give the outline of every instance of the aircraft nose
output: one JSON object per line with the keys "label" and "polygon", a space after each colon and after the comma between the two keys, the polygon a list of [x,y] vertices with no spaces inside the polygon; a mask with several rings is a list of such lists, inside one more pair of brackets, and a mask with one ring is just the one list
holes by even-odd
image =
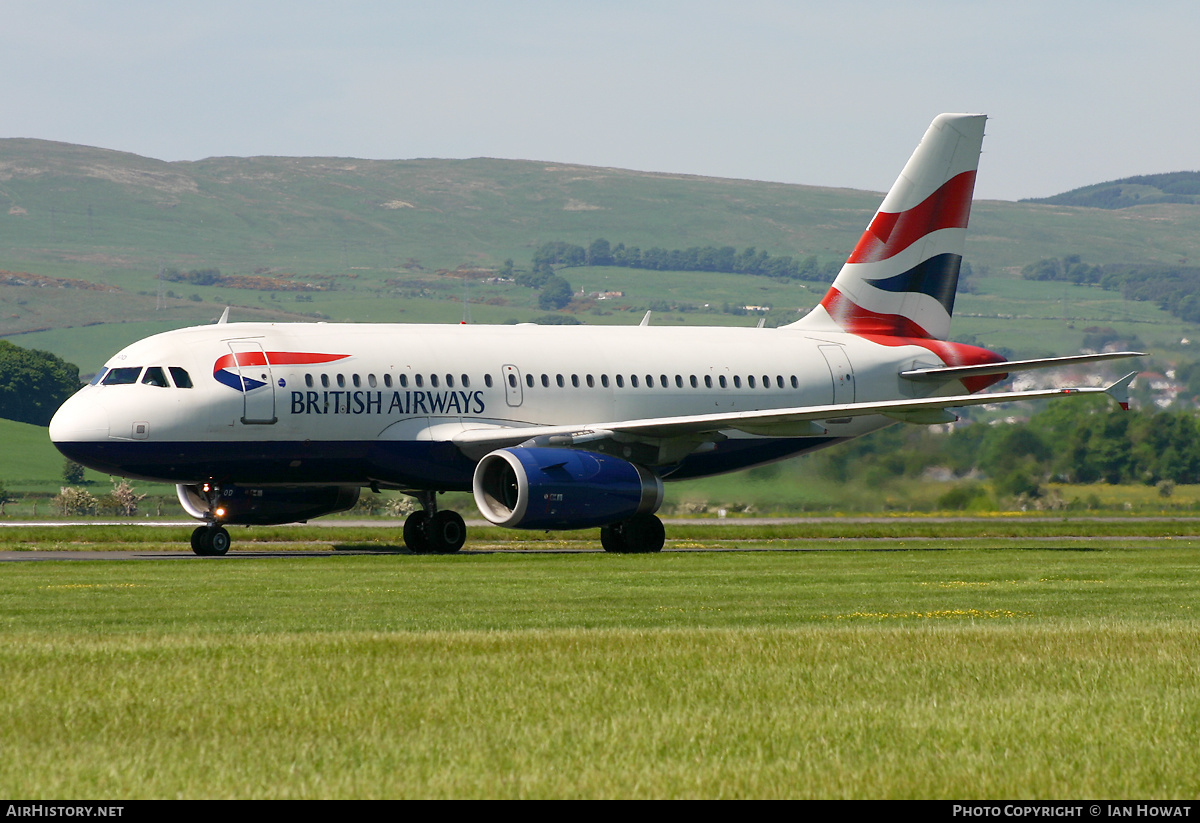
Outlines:
{"label": "aircraft nose", "polygon": [[87,442],[107,439],[109,435],[109,416],[106,408],[85,391],[70,398],[62,405],[52,418],[49,428],[50,440],[55,443]]}

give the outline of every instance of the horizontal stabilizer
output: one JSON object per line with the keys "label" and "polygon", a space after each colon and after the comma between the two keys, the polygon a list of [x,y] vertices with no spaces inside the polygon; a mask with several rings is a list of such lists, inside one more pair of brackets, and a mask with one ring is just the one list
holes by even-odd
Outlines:
{"label": "horizontal stabilizer", "polygon": [[1114,352],[1108,353],[1088,354],[983,364],[979,365],[934,367],[909,370],[901,373],[901,377],[917,381],[946,381],[968,377],[1009,373],[1019,371],[1075,365],[1085,363],[1144,356],[1142,352]]}
{"label": "horizontal stabilizer", "polygon": [[1120,405],[1123,410],[1129,411],[1129,387],[1137,373],[1131,372],[1104,390]]}

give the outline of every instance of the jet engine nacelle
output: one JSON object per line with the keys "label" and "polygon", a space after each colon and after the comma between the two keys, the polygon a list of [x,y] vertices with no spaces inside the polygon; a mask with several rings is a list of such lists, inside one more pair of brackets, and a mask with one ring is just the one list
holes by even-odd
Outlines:
{"label": "jet engine nacelle", "polygon": [[538,529],[575,529],[601,526],[628,519],[638,514],[655,512],[663,501],[663,482],[653,472],[616,457],[585,451],[562,448],[515,447],[491,452],[480,461],[474,473],[473,490],[476,503],[483,516],[493,524],[511,528]]}
{"label": "jet engine nacelle", "polygon": [[357,486],[279,487],[256,488],[230,485],[217,487],[204,484],[177,485],[177,496],[185,511],[193,517],[213,523],[236,525],[275,525],[302,521],[352,508],[358,500],[360,490]]}

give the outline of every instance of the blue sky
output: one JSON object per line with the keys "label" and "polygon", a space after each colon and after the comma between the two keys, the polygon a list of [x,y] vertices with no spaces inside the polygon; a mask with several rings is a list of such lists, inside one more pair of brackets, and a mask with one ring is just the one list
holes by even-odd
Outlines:
{"label": "blue sky", "polygon": [[835,2],[627,0],[551,2],[416,2],[371,0],[196,2],[0,0],[0,137],[34,137],[110,148],[171,161],[228,155],[319,155],[375,158],[504,157],[885,191],[932,118],[942,111],[982,112],[991,116],[976,196],[1003,199],[1044,196],[1086,184],[1137,174],[1200,168],[1200,61],[1195,58],[1200,6],[1193,2],[866,0]]}

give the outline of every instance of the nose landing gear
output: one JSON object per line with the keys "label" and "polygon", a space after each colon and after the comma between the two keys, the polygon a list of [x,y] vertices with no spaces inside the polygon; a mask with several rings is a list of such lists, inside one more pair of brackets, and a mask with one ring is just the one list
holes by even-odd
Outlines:
{"label": "nose landing gear", "polygon": [[190,543],[193,552],[199,556],[223,556],[229,551],[231,540],[229,533],[218,521],[225,513],[220,504],[221,489],[214,484],[207,482],[196,485],[177,485],[177,492],[181,504],[188,513],[196,518],[206,520],[208,524],[197,527],[191,534]]}
{"label": "nose landing gear", "polygon": [[231,540],[229,533],[223,526],[211,525],[196,527],[191,536],[191,548],[196,555],[203,556],[224,556],[230,548]]}

